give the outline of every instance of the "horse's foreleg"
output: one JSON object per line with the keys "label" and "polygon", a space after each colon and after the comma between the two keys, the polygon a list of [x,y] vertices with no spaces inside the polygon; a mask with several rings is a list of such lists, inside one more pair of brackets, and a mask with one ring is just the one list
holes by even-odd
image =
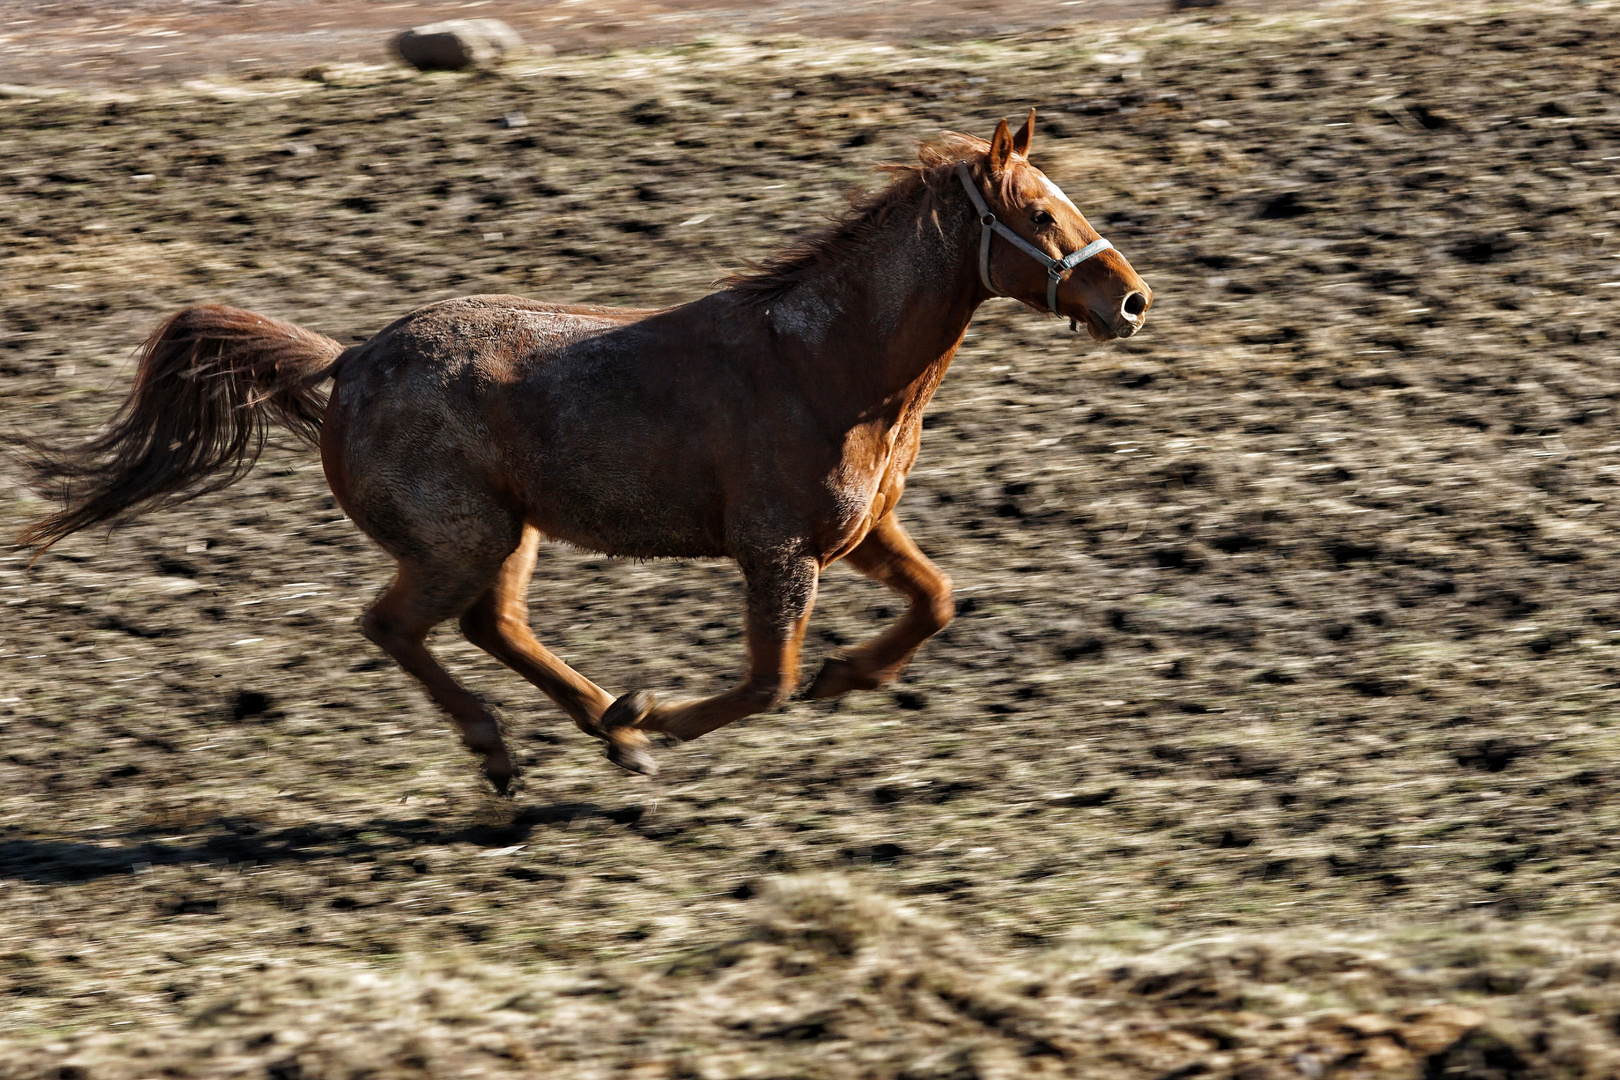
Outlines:
{"label": "horse's foreleg", "polygon": [[[533,526],[525,526],[519,546],[506,560],[495,583],[460,619],[461,629],[469,641],[488,652],[536,686],[568,714],[585,733],[606,739],[609,733],[600,726],[600,718],[613,700],[610,694],[568,666],[535,638],[529,625],[526,595],[542,535]],[[614,733],[623,745],[621,752],[636,771],[651,774],[657,770],[647,750],[646,736],[633,728],[623,728]]]}
{"label": "horse's foreleg", "polygon": [[945,627],[955,615],[950,579],[919,550],[892,513],[882,518],[846,559],[856,570],[909,598],[911,603],[900,619],[880,635],[840,655],[826,660],[805,695],[816,700],[835,697],[852,690],[875,688],[895,678],[922,643]]}
{"label": "horse's foreleg", "polygon": [[813,556],[782,556],[744,562],[748,602],[746,634],[749,666],[744,680],[732,690],[709,698],[668,705],[657,704],[643,691],[620,697],[602,718],[605,728],[632,725],[644,731],[662,732],[685,742],[740,719],[770,709],[786,698],[797,685],[800,655],[805,629],[814,603],[820,568]]}
{"label": "horse's foreleg", "polygon": [[434,626],[464,609],[470,596],[477,595],[478,585],[446,590],[446,582],[436,582],[402,563],[394,581],[363,617],[362,628],[367,637],[391,655],[404,669],[421,683],[428,694],[450,717],[467,748],[483,758],[485,773],[499,793],[505,794],[514,774],[513,764],[502,739],[496,717],[441,666],[425,646],[425,638]]}

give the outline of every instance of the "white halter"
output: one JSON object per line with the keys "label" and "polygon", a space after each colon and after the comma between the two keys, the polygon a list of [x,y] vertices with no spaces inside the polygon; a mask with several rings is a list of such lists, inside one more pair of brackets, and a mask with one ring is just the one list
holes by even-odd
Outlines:
{"label": "white halter", "polygon": [[994,286],[990,270],[990,247],[992,234],[998,234],[1047,268],[1048,276],[1047,300],[1049,309],[1057,315],[1056,294],[1059,283],[1074,267],[1113,246],[1107,239],[1099,239],[1060,259],[1054,259],[1026,241],[1005,225],[991,212],[973,180],[966,162],[958,162],[956,173],[973,204],[981,225],[981,235],[979,268],[982,283],[994,296],[1006,296]]}

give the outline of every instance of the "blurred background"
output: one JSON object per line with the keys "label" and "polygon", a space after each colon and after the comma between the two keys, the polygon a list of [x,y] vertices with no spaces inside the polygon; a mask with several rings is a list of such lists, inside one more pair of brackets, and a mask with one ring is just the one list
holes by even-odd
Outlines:
{"label": "blurred background", "polygon": [[[445,3],[375,0],[111,0],[105,3],[68,0],[10,0],[0,18],[0,81],[94,84],[122,83],[227,72],[284,70],[299,63],[345,62],[378,63],[389,59],[388,43],[402,28],[449,19],[497,17],[519,32],[532,46],[567,52],[596,52],[641,46],[682,44],[717,34],[949,42],[1033,29],[1155,17],[1179,7],[1202,8],[1208,0],[946,0],[769,0],[748,4],[693,0],[535,0],[523,4],[491,0]],[[1313,0],[1224,0],[1224,12],[1298,11],[1318,6]]]}

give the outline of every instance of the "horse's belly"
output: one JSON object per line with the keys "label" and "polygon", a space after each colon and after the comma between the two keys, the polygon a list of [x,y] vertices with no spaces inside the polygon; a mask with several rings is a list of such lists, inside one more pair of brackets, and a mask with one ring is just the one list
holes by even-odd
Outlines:
{"label": "horse's belly", "polygon": [[547,536],[609,555],[633,557],[711,557],[725,554],[723,524],[718,508],[709,499],[692,497],[692,491],[669,491],[650,484],[603,481],[579,485],[554,481],[542,484],[530,502],[528,517]]}
{"label": "horse's belly", "polygon": [[718,557],[726,554],[722,544],[701,530],[677,527],[647,527],[646,522],[630,528],[619,522],[580,521],[566,520],[557,515],[538,515],[532,523],[550,538],[611,556],[637,558],[697,558]]}

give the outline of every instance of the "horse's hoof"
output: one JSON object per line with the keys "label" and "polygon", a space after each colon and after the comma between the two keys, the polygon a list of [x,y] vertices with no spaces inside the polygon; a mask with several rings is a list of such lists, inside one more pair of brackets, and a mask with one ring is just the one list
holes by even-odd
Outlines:
{"label": "horse's hoof", "polygon": [[509,760],[498,762],[486,760],[482,771],[493,787],[497,795],[505,797],[510,794],[515,774],[515,770]]}
{"label": "horse's hoof", "polygon": [[854,665],[843,657],[828,657],[803,695],[808,700],[823,700],[838,697],[853,690],[873,688],[857,677]]}
{"label": "horse's hoof", "polygon": [[654,777],[658,774],[658,766],[650,751],[650,747],[644,735],[637,732],[638,741],[625,741],[609,740],[607,750],[608,760],[626,771],[643,776]]}
{"label": "horse's hoof", "polygon": [[648,736],[638,728],[654,708],[654,698],[647,691],[633,691],[615,700],[601,716],[602,737],[607,744],[607,756],[610,761],[629,772],[651,777],[657,775],[658,767],[651,753]]}

